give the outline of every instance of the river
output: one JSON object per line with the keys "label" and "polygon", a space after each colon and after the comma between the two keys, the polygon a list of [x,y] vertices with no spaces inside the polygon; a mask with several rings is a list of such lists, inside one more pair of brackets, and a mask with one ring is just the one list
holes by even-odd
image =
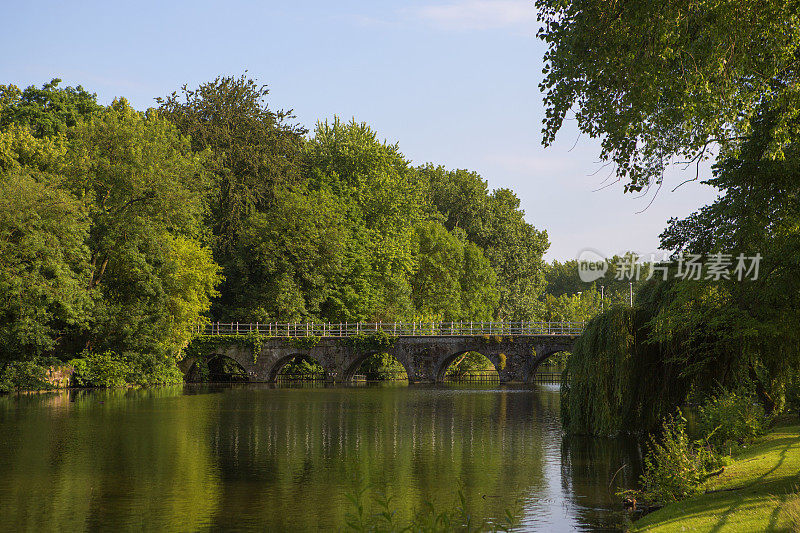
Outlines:
{"label": "river", "polygon": [[639,453],[636,444],[624,440],[565,437],[560,430],[558,385],[515,386],[493,385],[291,387],[248,385],[192,385],[146,389],[81,391],[0,396],[0,530],[37,531],[125,530],[170,531],[244,530],[294,531],[345,530],[347,514],[356,510],[347,498],[364,488],[365,514],[378,513],[376,498],[388,494],[396,523],[403,523],[429,503],[438,511],[456,509],[460,490],[471,515],[493,524],[503,524],[508,511],[519,531],[571,531],[620,530],[627,518],[612,493],[633,485],[638,476]]}

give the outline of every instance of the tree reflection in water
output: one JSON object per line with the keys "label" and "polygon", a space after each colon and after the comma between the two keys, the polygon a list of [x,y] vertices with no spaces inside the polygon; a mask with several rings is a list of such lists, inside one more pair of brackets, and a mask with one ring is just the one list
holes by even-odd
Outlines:
{"label": "tree reflection in water", "polygon": [[568,439],[561,443],[558,388],[461,385],[448,386],[276,387],[263,385],[199,386],[143,390],[94,391],[75,394],[37,395],[0,398],[0,489],[0,501],[5,525],[15,529],[226,529],[234,526],[244,529],[291,530],[344,529],[344,514],[351,510],[345,495],[367,484],[370,494],[388,494],[401,522],[430,500],[440,508],[454,508],[458,489],[462,490],[473,516],[502,522],[506,509],[514,511],[525,529],[615,526],[621,517],[610,511],[613,487],[629,486],[639,473],[631,467],[618,473],[610,490],[607,483],[621,463],[631,461],[630,450],[618,442]]}

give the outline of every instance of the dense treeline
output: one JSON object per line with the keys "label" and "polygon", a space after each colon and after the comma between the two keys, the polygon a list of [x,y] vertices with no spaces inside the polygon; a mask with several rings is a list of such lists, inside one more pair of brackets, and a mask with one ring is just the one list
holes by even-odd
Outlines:
{"label": "dense treeline", "polygon": [[145,383],[176,380],[175,361],[188,340],[191,327],[206,320],[298,321],[481,320],[530,320],[540,317],[547,235],[527,223],[512,190],[491,190],[478,174],[431,165],[414,167],[395,145],[380,140],[371,127],[355,122],[319,122],[311,133],[295,123],[291,112],[271,110],[266,103],[267,89],[245,77],[219,77],[195,89],[185,88],[157,101],[159,107],[137,112],[122,98],[105,107],[82,87],[59,87],[59,80],[22,90],[12,85],[0,86],[0,353],[0,372],[20,371],[26,365],[103,353],[137,370],[128,379]]}

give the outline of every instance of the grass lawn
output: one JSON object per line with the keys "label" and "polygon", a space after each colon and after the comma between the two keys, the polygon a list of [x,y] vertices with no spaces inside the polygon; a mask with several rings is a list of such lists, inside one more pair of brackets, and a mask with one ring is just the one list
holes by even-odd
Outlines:
{"label": "grass lawn", "polygon": [[633,531],[705,531],[709,532],[788,531],[787,523],[781,512],[782,503],[790,493],[800,492],[800,425],[777,427],[745,449],[734,455],[734,462],[725,468],[722,474],[709,480],[705,485],[706,493],[669,505],[642,518],[633,524]]}

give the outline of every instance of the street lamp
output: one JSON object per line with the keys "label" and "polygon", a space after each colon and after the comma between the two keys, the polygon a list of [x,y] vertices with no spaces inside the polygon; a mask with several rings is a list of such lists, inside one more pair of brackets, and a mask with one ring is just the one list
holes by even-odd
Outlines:
{"label": "street lamp", "polygon": [[629,282],[630,288],[630,306],[633,307],[633,294],[632,287],[633,283],[631,282]]}

